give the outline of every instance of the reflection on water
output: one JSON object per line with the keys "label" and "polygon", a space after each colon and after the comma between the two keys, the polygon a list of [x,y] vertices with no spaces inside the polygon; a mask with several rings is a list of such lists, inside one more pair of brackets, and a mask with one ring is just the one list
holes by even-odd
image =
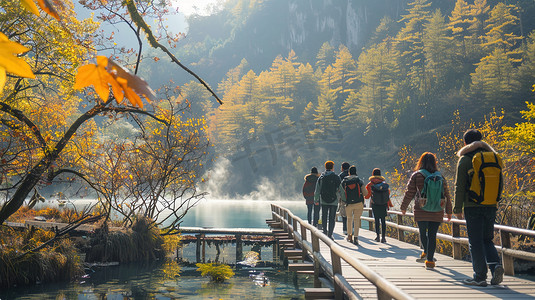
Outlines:
{"label": "reflection on water", "polygon": [[0,299],[123,299],[304,299],[303,288],[312,286],[313,279],[277,268],[265,268],[260,271],[245,269],[236,270],[236,276],[220,284],[213,283],[207,278],[200,277],[200,272],[196,271],[196,267],[182,267],[179,277],[168,276],[162,265],[129,265],[111,267],[91,273],[89,278],[85,278],[75,283],[59,285],[51,285],[32,287],[30,292],[27,288],[16,289],[5,292],[0,292]]}
{"label": "reflection on water", "polygon": [[[82,278],[72,283],[50,284],[16,288],[0,292],[0,300],[13,299],[181,299],[304,299],[304,287],[313,287],[313,279],[303,275],[297,275],[280,267],[265,267],[265,265],[255,268],[246,267],[236,270],[236,276],[221,284],[212,283],[208,278],[203,278],[195,266],[181,266],[179,276],[175,277],[176,271],[171,271],[162,264],[130,264],[96,270],[88,274],[87,278]],[[270,201],[224,200],[214,200],[204,199],[187,214],[181,226],[237,228],[268,228],[264,220],[271,219]],[[306,219],[306,206],[304,201],[276,201],[277,204],[290,209],[299,217]],[[221,247],[220,262],[235,263],[235,245]],[[179,256],[186,261],[195,262],[195,243],[185,247]],[[272,247],[262,247],[258,250],[261,261],[273,261]],[[206,245],[206,260],[213,260],[216,254],[215,246]],[[252,246],[243,246],[243,253],[252,250]],[[88,205],[83,201],[73,201],[75,205]]]}
{"label": "reflection on water", "polygon": [[299,217],[306,220],[306,208],[305,201],[278,201],[248,200],[224,200],[204,199],[195,207],[190,210],[184,219],[181,225],[187,227],[193,226],[215,228],[215,227],[226,228],[267,228],[265,221],[267,219],[271,219],[271,211],[270,204],[275,203],[289,209]]}

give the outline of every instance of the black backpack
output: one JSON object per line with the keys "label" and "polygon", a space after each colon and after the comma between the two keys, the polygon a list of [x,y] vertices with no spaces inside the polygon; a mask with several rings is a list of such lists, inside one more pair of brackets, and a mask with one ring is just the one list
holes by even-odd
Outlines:
{"label": "black backpack", "polygon": [[346,204],[352,204],[359,203],[364,201],[364,198],[361,189],[362,181],[357,177],[356,177],[349,179],[347,177],[342,181],[342,185],[344,188],[346,196]]}
{"label": "black backpack", "polygon": [[371,185],[372,196],[373,204],[378,205],[387,205],[387,204],[389,200],[389,185],[384,182],[383,182]]}
{"label": "black backpack", "polygon": [[319,179],[323,182],[321,182],[321,190],[320,192],[322,201],[328,203],[332,203],[336,201],[337,200],[337,196],[336,194],[339,186],[341,182],[340,177],[334,173],[330,174],[325,176],[323,176]]}

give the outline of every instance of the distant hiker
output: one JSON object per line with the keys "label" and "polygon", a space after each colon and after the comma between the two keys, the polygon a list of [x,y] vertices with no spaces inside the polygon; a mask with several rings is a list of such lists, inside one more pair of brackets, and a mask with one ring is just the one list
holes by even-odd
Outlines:
{"label": "distant hiker", "polygon": [[363,181],[357,176],[356,167],[352,165],[349,169],[349,175],[342,180],[342,186],[345,192],[345,203],[347,216],[348,230],[347,241],[352,242],[358,245],[358,237],[361,224],[361,217],[364,207],[364,197],[368,195],[368,192],[364,185]]}
{"label": "distant hiker", "polygon": [[457,218],[463,219],[463,209],[469,243],[469,249],[471,254],[474,273],[472,278],[463,280],[464,285],[487,286],[487,273],[489,268],[493,277],[490,281],[491,285],[498,285],[503,281],[504,269],[500,262],[500,258],[493,242],[494,236],[494,225],[497,209],[497,203],[500,199],[503,185],[502,176],[503,163],[500,157],[492,147],[483,141],[481,132],[475,129],[466,130],[463,136],[464,145],[457,154],[459,157],[455,182],[454,213]]}
{"label": "distant hiker", "polygon": [[[371,205],[375,222],[375,229],[377,236],[375,241],[379,242],[386,243],[386,219],[388,207],[391,206],[390,200],[390,196],[389,185],[385,182],[385,178],[381,176],[381,172],[379,168],[375,168],[372,172],[372,176],[368,178],[370,182],[366,186],[368,194],[365,198],[367,199],[371,197]],[[381,234],[382,238],[379,238]]]}
{"label": "distant hiker", "polygon": [[426,268],[431,269],[435,267],[435,262],[434,255],[436,248],[436,238],[439,227],[443,220],[445,210],[449,222],[452,214],[452,204],[447,182],[438,170],[436,158],[435,154],[428,152],[424,152],[420,157],[408,182],[400,209],[403,214],[405,214],[408,206],[413,199],[415,199],[414,212],[414,218],[418,225],[421,243],[424,251],[416,261],[425,263]]}
{"label": "distant hiker", "polygon": [[[340,215],[342,218],[343,230],[343,234],[347,234],[347,219],[346,208],[344,204],[345,203],[339,202],[339,206],[338,207]],[[341,172],[339,175],[340,179],[342,180],[347,176],[349,175],[348,169],[350,168],[350,164],[347,162],[343,162],[341,166]]]}
{"label": "distant hiker", "polygon": [[322,214],[322,221],[323,233],[327,235],[329,238],[333,239],[332,235],[334,230],[336,214],[339,199],[345,196],[342,189],[340,177],[333,172],[334,165],[334,161],[325,161],[325,172],[322,173],[317,182],[315,190],[314,199],[315,204],[321,204]]}
{"label": "distant hiker", "polygon": [[[308,223],[317,226],[318,221],[319,217],[319,211],[320,205],[314,205],[314,194],[317,181],[319,176],[318,171],[316,167],[312,167],[310,174],[306,175],[304,179],[305,181],[302,188],[302,192],[304,197],[306,201],[307,209],[307,215]],[[314,209],[314,217],[312,213]],[[315,208],[315,207],[317,207],[317,213]]]}

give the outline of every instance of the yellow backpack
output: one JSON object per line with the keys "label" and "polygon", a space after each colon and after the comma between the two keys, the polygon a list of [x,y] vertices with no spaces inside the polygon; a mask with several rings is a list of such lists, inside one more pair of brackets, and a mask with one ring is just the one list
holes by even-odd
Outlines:
{"label": "yellow backpack", "polygon": [[496,153],[488,151],[479,152],[474,155],[472,159],[473,168],[468,173],[471,178],[470,182],[469,195],[470,200],[483,205],[495,205],[500,200],[501,196],[503,181],[502,171],[503,167],[503,163],[501,157]]}

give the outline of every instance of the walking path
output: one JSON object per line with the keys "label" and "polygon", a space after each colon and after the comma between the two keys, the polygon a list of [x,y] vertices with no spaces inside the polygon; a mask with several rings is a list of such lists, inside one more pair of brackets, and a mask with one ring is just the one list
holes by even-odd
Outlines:
{"label": "walking path", "polygon": [[[341,234],[342,230],[342,224],[337,221],[334,236],[335,241],[352,256],[358,259],[386,279],[417,299],[535,299],[535,281],[509,276],[504,276],[504,280],[500,286],[475,287],[464,285],[461,280],[472,277],[473,272],[471,263],[436,253],[436,268],[428,271],[422,263],[415,262],[421,253],[419,247],[387,237],[387,243],[380,243],[375,241],[375,233],[365,229],[361,229],[359,239],[359,247],[345,240],[345,235]],[[367,280],[348,264],[342,261],[342,274],[363,299],[377,299],[377,288]],[[330,250],[325,244],[321,244],[321,254],[330,262]]]}

